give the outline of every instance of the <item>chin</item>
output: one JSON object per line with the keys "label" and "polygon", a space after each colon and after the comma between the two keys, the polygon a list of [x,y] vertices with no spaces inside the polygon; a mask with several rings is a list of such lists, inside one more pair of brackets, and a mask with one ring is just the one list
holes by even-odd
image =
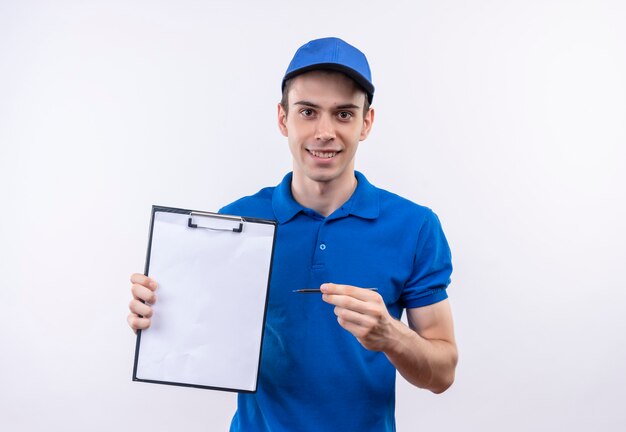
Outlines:
{"label": "chin", "polygon": [[336,176],[329,174],[311,174],[306,176],[309,180],[320,183],[326,183],[330,182],[336,178]]}
{"label": "chin", "polygon": [[303,164],[297,167],[297,171],[299,171],[299,175],[310,181],[318,183],[329,183],[337,180],[345,176],[346,171],[349,171],[349,167],[343,166],[332,166],[322,167]]}

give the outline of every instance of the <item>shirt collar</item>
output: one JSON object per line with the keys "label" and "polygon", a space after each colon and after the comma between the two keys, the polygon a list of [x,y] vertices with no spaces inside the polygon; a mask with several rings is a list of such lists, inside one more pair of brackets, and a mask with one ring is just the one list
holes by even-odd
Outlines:
{"label": "shirt collar", "polygon": [[374,219],[378,217],[380,211],[379,196],[377,188],[370,183],[363,174],[355,170],[355,174],[358,184],[356,189],[349,201],[353,201],[349,209],[350,214],[367,219]]}
{"label": "shirt collar", "polygon": [[299,212],[306,209],[294,200],[291,191],[291,182],[293,174],[291,172],[286,175],[278,186],[274,189],[272,201],[273,210],[277,220],[280,223],[285,223],[295,216]]}
{"label": "shirt collar", "polygon": [[[335,218],[349,215],[353,215],[367,219],[374,219],[378,217],[380,210],[377,189],[359,172],[355,170],[355,176],[358,182],[357,187],[355,191],[347,202],[338,209],[330,217]],[[274,213],[279,223],[286,223],[298,213],[307,209],[297,202],[292,196],[291,189],[292,173],[288,173],[283,179],[279,185],[274,189],[272,203]]]}

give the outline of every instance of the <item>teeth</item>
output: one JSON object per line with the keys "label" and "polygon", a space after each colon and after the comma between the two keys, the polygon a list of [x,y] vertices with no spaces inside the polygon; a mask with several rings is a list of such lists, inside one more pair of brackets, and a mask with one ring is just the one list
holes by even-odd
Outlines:
{"label": "teeth", "polygon": [[324,158],[330,158],[334,157],[337,153],[338,152],[328,152],[314,151],[310,150],[310,153],[315,156],[317,157]]}

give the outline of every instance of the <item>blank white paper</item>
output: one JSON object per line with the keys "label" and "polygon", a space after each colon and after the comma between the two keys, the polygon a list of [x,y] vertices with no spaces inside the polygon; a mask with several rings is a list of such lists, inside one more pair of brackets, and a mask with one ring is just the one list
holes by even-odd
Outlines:
{"label": "blank white paper", "polygon": [[[244,222],[243,233],[187,227],[189,214],[156,211],[154,219],[149,265],[149,276],[159,284],[151,327],[141,333],[136,374],[136,379],[236,390],[255,391],[256,387],[273,244],[275,224]],[[194,216],[194,222],[200,226],[223,227],[237,226],[237,222],[208,217]]]}

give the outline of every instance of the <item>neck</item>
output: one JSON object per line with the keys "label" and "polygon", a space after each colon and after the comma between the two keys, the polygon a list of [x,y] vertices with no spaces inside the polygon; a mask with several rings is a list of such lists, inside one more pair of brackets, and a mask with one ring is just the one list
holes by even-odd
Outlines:
{"label": "neck", "polygon": [[346,172],[346,176],[326,182],[321,182],[312,180],[294,170],[292,180],[291,189],[294,199],[303,206],[314,210],[318,213],[325,217],[331,214],[348,200],[352,195],[357,185],[357,181],[353,171]]}

